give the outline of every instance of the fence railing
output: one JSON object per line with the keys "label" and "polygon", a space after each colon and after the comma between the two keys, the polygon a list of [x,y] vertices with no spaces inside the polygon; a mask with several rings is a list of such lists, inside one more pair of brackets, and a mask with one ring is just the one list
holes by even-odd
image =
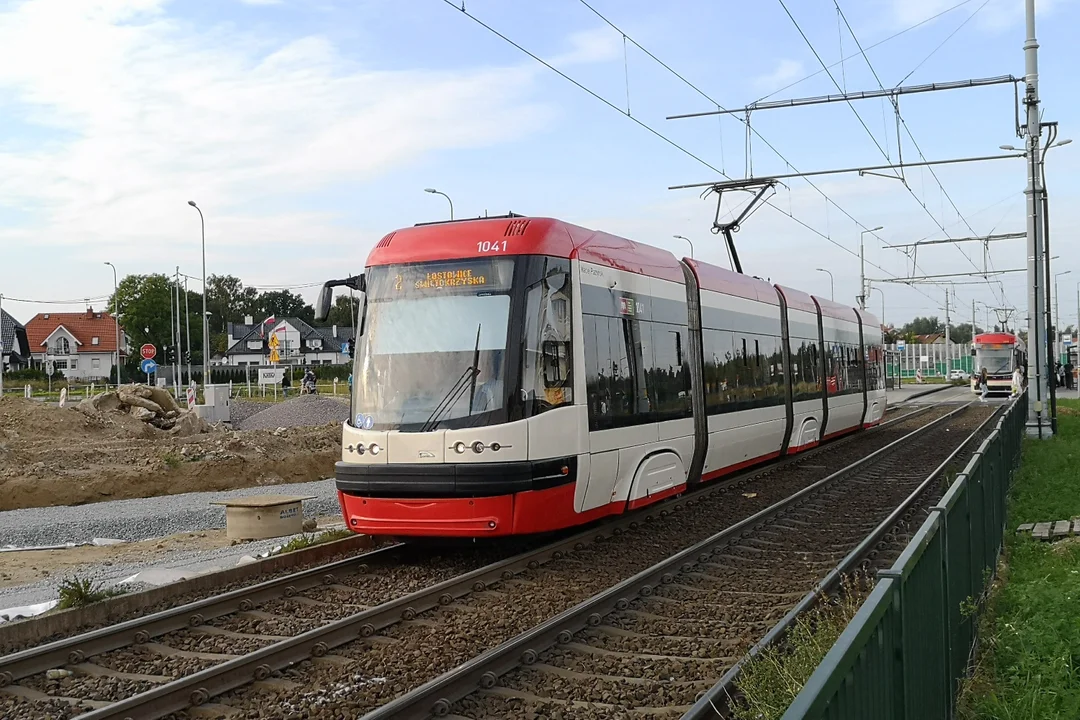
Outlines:
{"label": "fence railing", "polygon": [[783,716],[783,720],[913,720],[953,718],[960,679],[965,678],[975,639],[975,604],[988,587],[1004,538],[1006,497],[1012,475],[1019,464],[1027,403],[1026,394],[1013,401],[961,474],[954,481],[890,570],[879,571],[874,589]]}

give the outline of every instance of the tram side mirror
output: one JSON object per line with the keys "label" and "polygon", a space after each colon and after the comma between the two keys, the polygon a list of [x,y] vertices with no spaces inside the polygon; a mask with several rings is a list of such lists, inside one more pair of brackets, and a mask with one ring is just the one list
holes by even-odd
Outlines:
{"label": "tram side mirror", "polygon": [[569,378],[569,365],[570,351],[569,342],[561,341],[545,341],[542,345],[542,353],[544,384],[546,388],[555,388],[563,386]]}
{"label": "tram side mirror", "polygon": [[567,279],[567,275],[561,272],[550,275],[545,278],[545,282],[547,286],[551,291],[556,292],[562,290],[565,285]]}
{"label": "tram side mirror", "polygon": [[322,287],[316,300],[315,313],[315,320],[319,322],[324,322],[328,317],[331,308],[333,297],[333,286],[329,283],[325,283]]}

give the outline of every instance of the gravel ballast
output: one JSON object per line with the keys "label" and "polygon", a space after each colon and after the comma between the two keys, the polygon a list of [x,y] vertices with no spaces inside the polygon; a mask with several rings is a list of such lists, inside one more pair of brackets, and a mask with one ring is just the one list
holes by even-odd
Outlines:
{"label": "gravel ballast", "polygon": [[349,404],[347,398],[337,398],[333,396],[303,395],[280,402],[269,404],[253,401],[234,400],[230,409],[232,424],[238,430],[272,430],[281,427],[315,426],[330,423],[343,423],[349,418]]}

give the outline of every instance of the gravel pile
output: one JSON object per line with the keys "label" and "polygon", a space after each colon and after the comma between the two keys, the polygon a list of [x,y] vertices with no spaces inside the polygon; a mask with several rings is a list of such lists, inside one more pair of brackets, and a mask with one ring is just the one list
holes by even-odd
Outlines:
{"label": "gravel pile", "polygon": [[271,485],[217,492],[203,492],[96,503],[91,505],[32,508],[0,512],[0,546],[12,545],[18,547],[87,542],[96,537],[135,541],[167,536],[172,534],[225,527],[225,507],[208,503],[227,499],[258,494],[313,495],[315,499],[305,501],[302,508],[306,516],[338,515],[340,511],[333,478],[314,482]]}
{"label": "gravel pile", "polygon": [[[264,429],[271,430],[281,427],[315,426],[330,423],[343,423],[349,418],[349,404],[347,400],[317,395],[303,395],[268,406],[264,404],[247,401],[234,401],[230,411],[234,428],[242,430]],[[253,405],[261,405],[264,409],[251,413]]]}

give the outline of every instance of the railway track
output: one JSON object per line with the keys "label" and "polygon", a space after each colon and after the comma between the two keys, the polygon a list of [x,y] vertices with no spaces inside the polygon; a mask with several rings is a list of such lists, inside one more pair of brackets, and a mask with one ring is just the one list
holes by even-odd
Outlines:
{"label": "railway track", "polygon": [[[0,658],[0,714],[10,718],[73,717],[91,708],[87,718],[154,718],[201,704],[200,715],[228,717],[238,707],[247,717],[283,717],[305,702],[305,687],[325,686],[327,692],[350,695],[347,711],[354,714],[377,707],[487,648],[553,616],[575,603],[731,522],[735,522],[828,474],[822,459],[835,466],[883,446],[943,410],[928,407],[890,421],[886,426],[729,481],[656,508],[484,566],[482,552],[468,560],[402,567],[393,560],[406,550],[398,546],[281,578]],[[224,697],[225,706],[209,700],[255,681],[254,687]],[[385,678],[353,689],[350,676]],[[614,561],[604,558],[610,547],[633,548]],[[301,673],[300,686],[289,681],[289,673]],[[283,674],[275,672],[296,663],[303,664]],[[42,674],[66,666],[67,673]]]}
{"label": "railway track", "polygon": [[[364,716],[365,720],[381,720],[454,716],[473,719],[506,717],[580,719],[683,716],[742,655],[746,648],[787,615],[801,598],[866,539],[905,501],[912,512],[919,496],[929,490],[955,456],[993,414],[991,408],[965,406],[753,516],[654,565],[463,664],[440,677]],[[926,439],[934,431],[935,442],[915,442]]]}

